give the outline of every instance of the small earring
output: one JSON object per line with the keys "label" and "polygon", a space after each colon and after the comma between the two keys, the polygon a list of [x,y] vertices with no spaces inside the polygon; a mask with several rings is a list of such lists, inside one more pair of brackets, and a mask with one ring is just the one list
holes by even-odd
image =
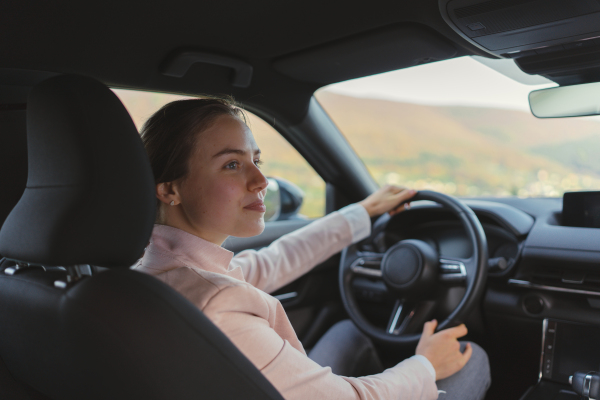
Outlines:
{"label": "small earring", "polygon": [[169,202],[170,206],[174,206],[175,204],[174,200],[173,199],[170,203]]}

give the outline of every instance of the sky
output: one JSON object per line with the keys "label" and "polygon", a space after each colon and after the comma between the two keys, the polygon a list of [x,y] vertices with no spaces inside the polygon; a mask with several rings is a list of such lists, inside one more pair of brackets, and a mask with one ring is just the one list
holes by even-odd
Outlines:
{"label": "sky", "polygon": [[[501,108],[529,111],[528,94],[533,90],[555,86],[555,84],[540,77],[536,80],[547,83],[532,85],[520,83],[502,74],[470,57],[459,58],[431,63],[401,70],[348,81],[328,86],[325,90],[356,97],[374,98],[433,105],[456,105]],[[522,74],[519,79],[532,81],[531,77],[517,69],[512,60],[483,60],[495,67],[509,68],[512,74]]]}

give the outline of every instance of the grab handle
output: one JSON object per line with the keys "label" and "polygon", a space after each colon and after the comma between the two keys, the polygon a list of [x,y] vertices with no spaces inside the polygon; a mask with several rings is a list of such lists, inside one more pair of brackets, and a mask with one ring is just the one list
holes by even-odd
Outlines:
{"label": "grab handle", "polygon": [[164,65],[161,72],[165,75],[180,78],[184,76],[192,65],[196,63],[203,63],[226,67],[233,69],[231,80],[232,86],[243,88],[247,88],[251,82],[253,71],[253,67],[248,63],[244,61],[227,56],[203,52],[191,51],[182,51],[169,59]]}

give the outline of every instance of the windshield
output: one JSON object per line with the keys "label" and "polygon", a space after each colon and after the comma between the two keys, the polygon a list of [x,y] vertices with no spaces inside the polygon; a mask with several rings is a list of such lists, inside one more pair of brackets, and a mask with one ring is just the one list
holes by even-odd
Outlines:
{"label": "windshield", "polygon": [[[530,91],[557,85],[540,77],[515,76],[525,84],[505,76],[513,74],[516,67],[511,60],[479,60],[469,57],[462,57],[326,86],[315,94],[317,99],[349,141],[379,184],[400,184],[417,189],[429,189],[462,197],[560,197],[565,191],[600,190],[600,121],[598,117],[551,119],[536,119],[529,110],[528,95]],[[495,66],[505,66],[511,62],[513,70],[501,74]]]}

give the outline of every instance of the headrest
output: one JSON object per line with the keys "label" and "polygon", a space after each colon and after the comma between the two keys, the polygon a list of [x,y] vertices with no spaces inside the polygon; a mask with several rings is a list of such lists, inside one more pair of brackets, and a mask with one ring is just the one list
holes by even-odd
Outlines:
{"label": "headrest", "polygon": [[132,264],[141,256],[150,236],[155,216],[154,182],[149,162],[138,133],[128,113],[116,95],[104,85],[90,78],[68,75],[51,78],[34,87],[29,95],[27,107],[28,175],[26,188],[21,198],[7,218],[0,231],[0,254],[10,259],[35,264],[54,266],[68,266],[82,264],[110,267],[126,267]]}
{"label": "headrest", "polygon": [[25,188],[27,177],[27,152],[26,129],[26,113],[24,104],[11,104],[9,105],[0,105],[0,227],[3,225],[4,221],[13,208],[17,203]]}

